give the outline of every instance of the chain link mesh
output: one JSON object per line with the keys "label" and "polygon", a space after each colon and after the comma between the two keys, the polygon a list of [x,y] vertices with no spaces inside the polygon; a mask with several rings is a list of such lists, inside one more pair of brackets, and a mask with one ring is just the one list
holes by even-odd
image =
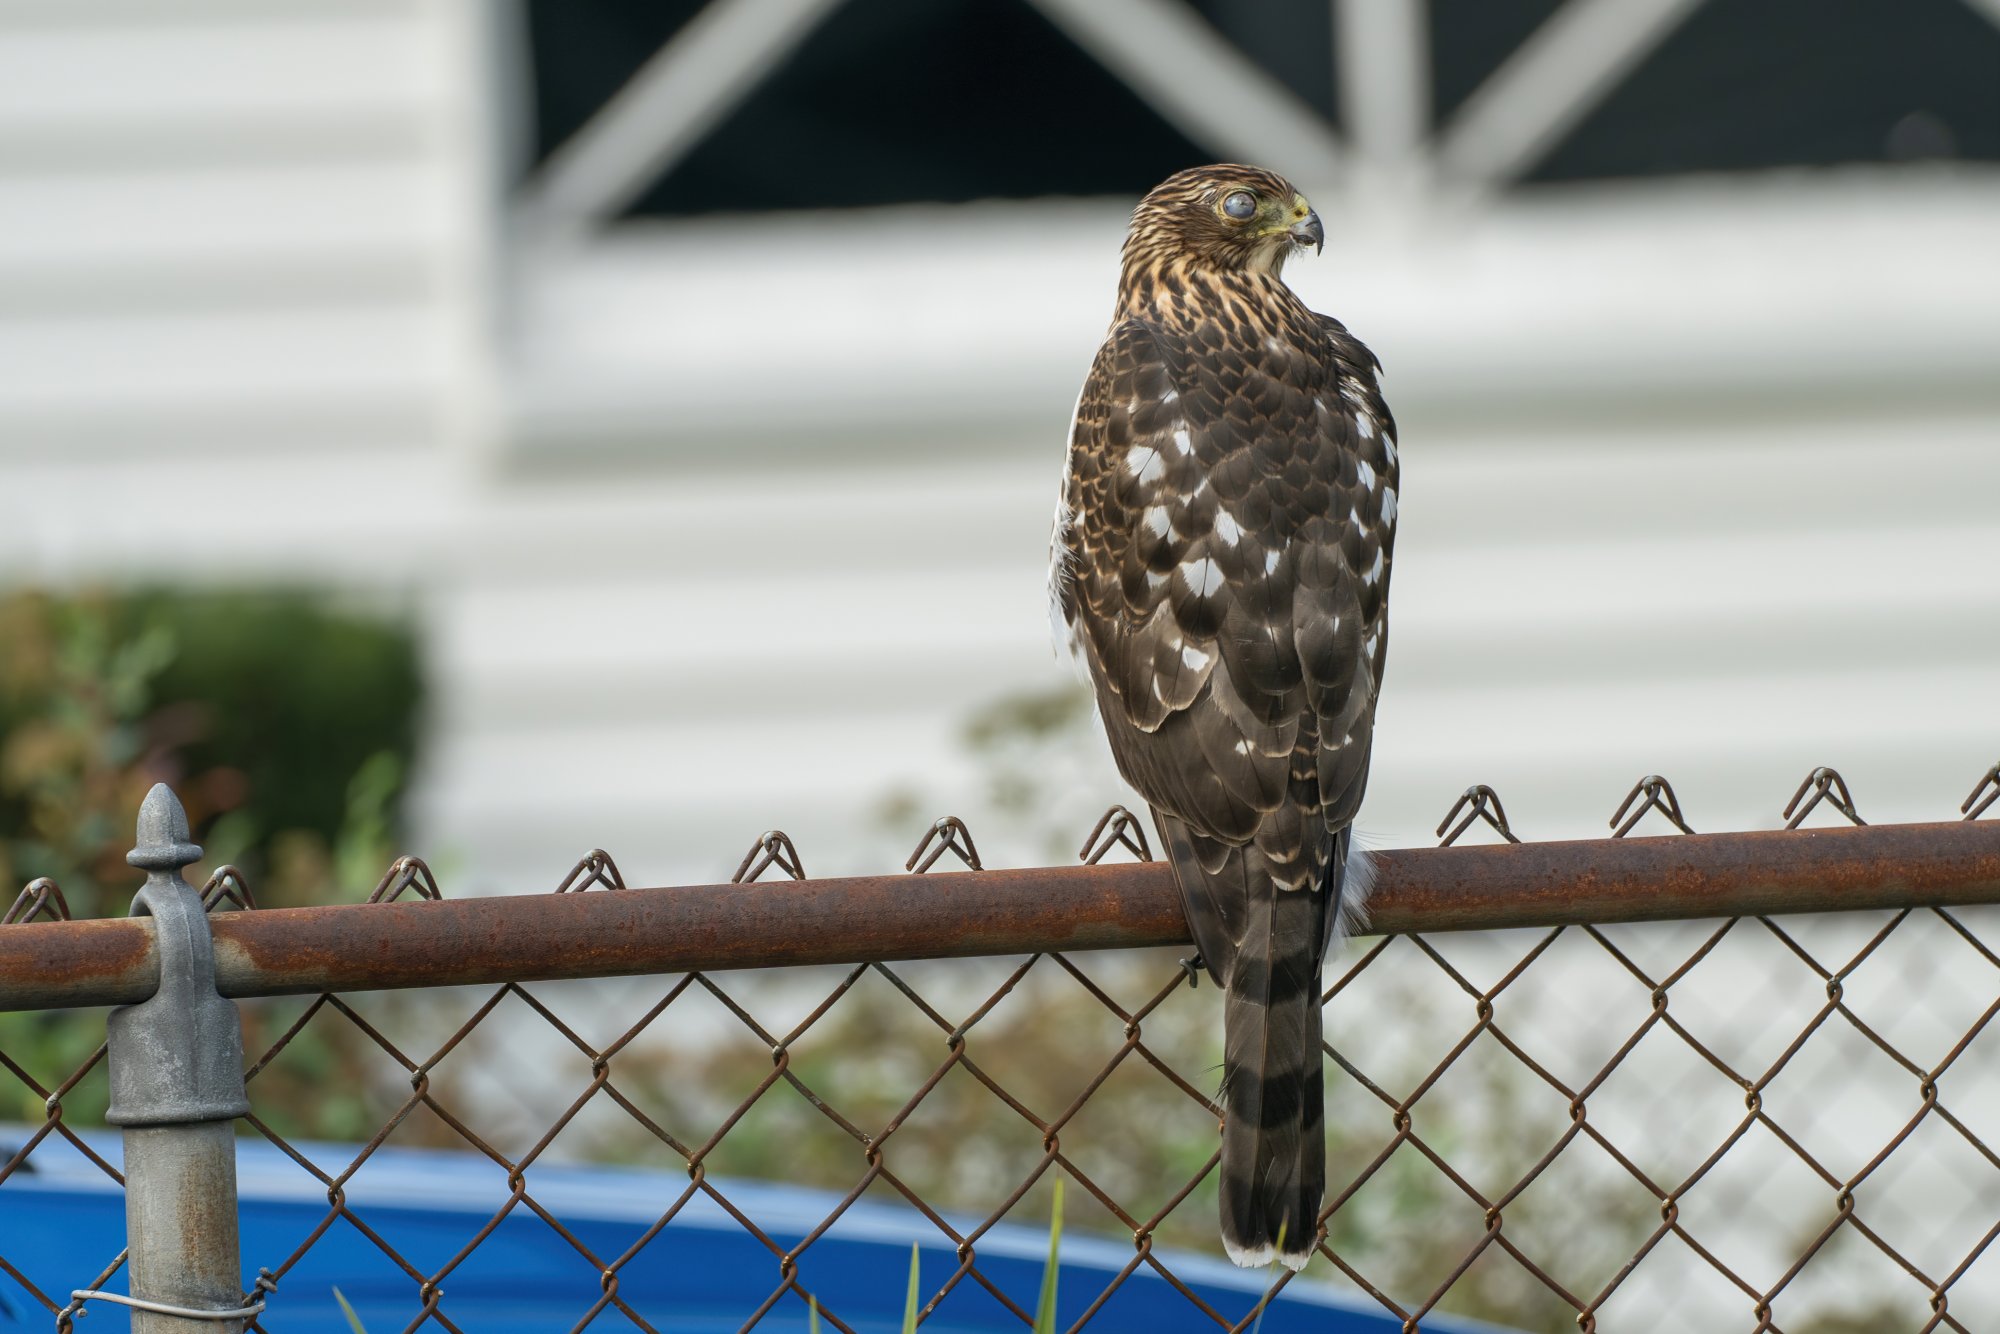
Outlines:
{"label": "chain link mesh", "polygon": [[[254,1109],[244,1124],[314,1182],[325,1206],[301,1237],[245,1236],[245,1256],[281,1330],[285,1279],[336,1228],[359,1235],[406,1287],[405,1330],[478,1328],[451,1299],[454,1278],[510,1218],[533,1216],[593,1290],[568,1327],[671,1329],[674,1314],[631,1296],[626,1278],[672,1244],[661,1235],[690,1208],[720,1210],[768,1253],[768,1292],[729,1319],[748,1329],[812,1300],[827,1328],[852,1331],[813,1248],[859,1200],[893,1200],[938,1230],[957,1266],[925,1281],[925,1318],[970,1284],[1030,1325],[1032,1298],[982,1265],[982,1240],[1005,1220],[1046,1226],[1048,1188],[1058,1174],[1073,1185],[1070,1230],[1124,1237],[1131,1252],[1071,1326],[1085,1326],[1135,1273],[1155,1275],[1184,1297],[1187,1328],[1250,1329],[1260,1298],[1221,1309],[1174,1268],[1180,1254],[1218,1252],[1213,1233],[1220,1019],[1192,961],[1155,950],[656,978],[244,1002]],[[1989,1331],[2000,1327],[2000,1267],[1988,1253],[2000,1225],[2000,1055],[1990,1023],[2000,1007],[2000,910],[1974,907],[1390,937],[1353,944],[1327,968],[1329,1187],[1314,1275],[1350,1285],[1414,1332],[1436,1312],[1460,1312],[1534,1330]],[[498,1175],[491,1213],[448,1254],[405,1254],[351,1190],[386,1146],[469,1148]],[[538,1168],[578,1159],[674,1166],[686,1181],[620,1249],[607,1250],[535,1193]],[[359,1145],[312,1143],[258,1100],[260,1076],[317,1051],[303,1036],[333,1032],[362,1075],[347,1088]],[[30,1123],[0,1165],[0,1190],[54,1139],[123,1184],[65,1112],[104,1071],[103,1045],[71,1071],[38,1071],[0,1050],[0,1069]],[[773,1233],[731,1194],[760,1172],[833,1188],[838,1201],[797,1241]],[[971,832],[955,817],[936,821],[907,860],[910,873],[981,869]],[[1646,817],[1691,834],[1668,781],[1648,774],[1611,815],[1613,838],[1630,835]],[[1115,806],[1089,831],[1078,860],[1152,859],[1142,820]],[[1497,793],[1470,787],[1437,827],[1447,845],[1474,831],[1518,843]],[[1816,769],[1784,808],[1789,828],[1820,808],[1862,824],[1841,775]],[[770,830],[744,856],[734,879],[806,875],[790,838]],[[426,863],[407,856],[391,865],[368,901],[440,896]],[[69,1331],[80,1312],[0,1256],[0,1281]],[[613,858],[593,849],[554,892],[624,892]],[[31,883],[0,922],[67,919],[60,888]],[[257,908],[243,875],[223,866],[202,890],[210,911]],[[122,1268],[123,1253],[80,1265],[73,1286],[101,1288]],[[1960,807],[1976,820],[2000,798],[1998,765]]]}

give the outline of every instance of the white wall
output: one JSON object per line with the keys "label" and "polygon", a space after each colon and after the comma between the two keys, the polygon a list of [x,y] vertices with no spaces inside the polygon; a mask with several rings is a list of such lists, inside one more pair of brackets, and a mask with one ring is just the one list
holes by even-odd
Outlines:
{"label": "white wall", "polygon": [[[1334,230],[1328,257],[1295,265],[1296,285],[1380,350],[1403,428],[1404,506],[1393,599],[1395,644],[1366,825],[1385,843],[1419,842],[1467,783],[1492,782],[1530,835],[1590,835],[1642,773],[1666,772],[1698,828],[1764,827],[1815,764],[1843,767],[1871,819],[1945,818],[2000,745],[2000,707],[1990,693],[2000,605],[1986,559],[2000,513],[1999,263],[1983,241],[2000,215],[2000,177],[1854,174],[1552,191],[1396,234]],[[555,819],[549,795],[646,865],[709,879],[761,828],[782,824],[827,869],[879,869],[915,831],[856,830],[886,791],[908,791],[975,820],[985,797],[954,732],[980,701],[1064,680],[1046,645],[1041,569],[1064,422],[1108,310],[1123,209],[1109,204],[941,209],[632,229],[610,246],[524,256],[510,403],[521,431],[503,447],[517,481],[445,614],[448,672],[467,683],[440,758],[435,820],[486,847],[527,849]],[[1101,805],[1117,794],[1102,750],[1064,772]],[[1002,824],[988,852],[996,861],[1040,854]]]}
{"label": "white wall", "polygon": [[[996,813],[959,730],[981,704],[1069,679],[1047,645],[1042,566],[1065,421],[1109,308],[1123,202],[983,206],[626,228],[580,250],[498,249],[483,8],[470,0],[198,0],[173,6],[0,2],[0,582],[321,580],[415,612],[432,653],[435,713],[414,841],[456,893],[547,888],[592,844],[612,850],[631,884],[722,879],[766,827],[789,829],[814,874],[891,869],[934,813],[965,815],[992,865],[1046,857],[1028,822]],[[1406,472],[1394,594],[1394,645],[1365,827],[1383,844],[1423,843],[1460,789],[1491,782],[1529,838],[1593,835],[1635,778],[1666,773],[1697,829],[1764,827],[1814,764],[1840,767],[1871,820],[1945,819],[2000,749],[2000,245],[2000,172],[1855,171],[1539,191],[1456,213],[1330,218],[1329,254],[1296,270],[1299,290],[1368,339],[1388,365]],[[1102,745],[1086,735],[1031,758],[1076,837],[1120,791]]]}
{"label": "white wall", "polygon": [[[629,227],[581,249],[496,249],[483,11],[461,0],[263,6],[215,1],[162,11],[15,3],[0,21],[0,578],[45,582],[156,577],[331,580],[416,609],[435,657],[437,709],[416,842],[484,889],[540,887],[592,843],[611,848],[634,881],[719,878],[763,828],[788,827],[817,871],[883,869],[921,827],[874,819],[887,797],[966,815],[995,863],[1044,856],[1023,830],[993,815],[958,728],[977,705],[1066,679],[1047,647],[1041,569],[1064,422],[1108,309],[1123,202],[976,206]],[[1589,834],[1642,772],[1666,772],[1698,828],[1764,825],[1813,764],[1840,766],[1872,819],[1944,818],[2000,748],[1992,546],[2000,493],[1998,173],[1827,172],[1533,192],[1454,212],[1330,217],[1330,252],[1294,270],[1300,291],[1370,340],[1387,362],[1407,463],[1392,662],[1367,825],[1385,843],[1418,842],[1468,782],[1493,782],[1530,835]],[[1082,807],[1119,796],[1106,755],[1065,752],[1060,785]]]}
{"label": "white wall", "polygon": [[187,570],[214,577],[306,577],[393,584],[407,580],[413,515],[446,508],[462,420],[474,409],[476,282],[483,260],[483,123],[474,92],[476,6],[459,0],[126,5],[13,2],[0,7],[0,477],[0,569],[9,579],[64,580]]}

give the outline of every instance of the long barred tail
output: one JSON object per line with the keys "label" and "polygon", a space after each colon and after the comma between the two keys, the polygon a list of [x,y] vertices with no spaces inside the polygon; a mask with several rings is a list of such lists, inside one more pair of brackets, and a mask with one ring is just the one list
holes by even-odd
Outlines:
{"label": "long barred tail", "polygon": [[1226,1251],[1239,1266],[1262,1266],[1277,1259],[1297,1271],[1315,1247],[1325,1178],[1320,963],[1331,937],[1361,926],[1374,877],[1372,862],[1346,826],[1336,831],[1317,890],[1278,888],[1297,879],[1294,867],[1282,875],[1255,845],[1232,847],[1194,835],[1181,819],[1154,810],[1173,867],[1192,934],[1210,973],[1225,992],[1224,1115],[1220,1171],[1221,1230]]}
{"label": "long barred tail", "polygon": [[1262,1266],[1276,1259],[1297,1271],[1306,1263],[1314,1246],[1325,1179],[1319,955],[1326,903],[1304,890],[1280,890],[1267,886],[1264,893],[1249,896],[1241,944],[1226,966],[1224,1119],[1220,1169],[1221,1233],[1228,1256],[1240,1266]]}

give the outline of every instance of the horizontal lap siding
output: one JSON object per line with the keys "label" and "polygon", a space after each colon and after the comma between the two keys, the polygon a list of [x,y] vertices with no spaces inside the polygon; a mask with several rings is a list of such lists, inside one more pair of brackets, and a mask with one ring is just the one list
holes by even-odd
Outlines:
{"label": "horizontal lap siding", "polygon": [[[453,387],[457,323],[448,259],[465,230],[452,160],[465,152],[448,131],[462,116],[461,64],[439,58],[450,30],[448,5],[0,5],[0,467],[148,466],[168,458],[197,471],[208,457],[229,459],[211,503],[239,509],[270,489],[263,469],[290,469],[358,442],[404,454],[437,450]],[[0,568],[35,559],[0,535]],[[310,531],[316,511],[309,505],[294,520]]]}
{"label": "horizontal lap siding", "polygon": [[[0,581],[323,579],[417,607],[436,671],[433,741],[418,788],[419,848],[457,858],[469,886],[551,885],[588,844],[610,847],[634,882],[715,879],[764,828],[788,827],[816,872],[883,869],[935,814],[991,810],[993,794],[960,731],[982,702],[1071,680],[1048,648],[1042,570],[1064,420],[1107,307],[1119,210],[1098,204],[987,207],[637,229],[564,264],[517,253],[502,296],[476,267],[489,217],[467,201],[487,139],[463,7],[452,3],[0,4]],[[1530,837],[1591,834],[1642,772],[1665,771],[1697,828],[1763,826],[1812,764],[1841,765],[1871,819],[1943,817],[1992,756],[2000,719],[1989,685],[2000,599],[1990,575],[2000,407],[1976,367],[1992,365],[2000,284],[1980,182],[1965,179],[1930,207],[1861,182],[1796,206],[1752,183],[1657,195],[1534,196],[1458,234],[1338,239],[1297,281],[1382,351],[1407,442],[1390,673],[1365,825],[1388,843],[1417,842],[1465,784],[1492,782]],[[1080,834],[1120,789],[1087,726],[1036,774]],[[996,864],[1045,858],[1026,826],[989,815],[974,831]],[[164,548],[147,522],[166,496],[187,530]],[[482,381],[507,397],[489,431]]]}

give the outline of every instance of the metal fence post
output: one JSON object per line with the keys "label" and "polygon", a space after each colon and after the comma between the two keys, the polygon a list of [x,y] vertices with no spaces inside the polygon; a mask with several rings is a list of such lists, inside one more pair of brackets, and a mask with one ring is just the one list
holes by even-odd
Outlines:
{"label": "metal fence post", "polygon": [[132,913],[154,918],[161,982],[150,1000],[113,1010],[107,1021],[111,1100],[105,1119],[123,1128],[130,1296],[94,1292],[90,1298],[131,1306],[133,1334],[239,1334],[261,1305],[245,1307],[241,1280],[233,1120],[250,1110],[244,1086],[241,1030],[235,1005],[216,991],[212,942],[202,901],[180,872],[203,855],[191,841],[186,813],[169,787],[158,783],[147,796],[138,817],[136,846],[126,860],[149,874],[132,903]]}

